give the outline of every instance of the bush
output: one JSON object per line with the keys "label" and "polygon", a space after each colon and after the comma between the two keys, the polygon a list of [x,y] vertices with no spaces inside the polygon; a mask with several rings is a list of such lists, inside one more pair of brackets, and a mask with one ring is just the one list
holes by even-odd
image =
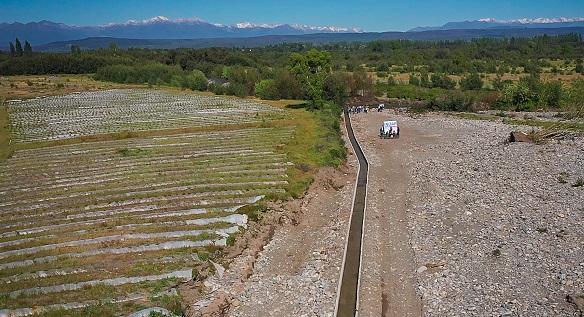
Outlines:
{"label": "bush", "polygon": [[223,86],[222,85],[213,83],[208,86],[208,90],[213,92],[213,93],[217,95],[221,95],[225,94],[225,90]]}
{"label": "bush", "polygon": [[478,73],[473,73],[468,76],[462,79],[460,83],[461,89],[464,90],[478,90],[482,89],[483,85],[483,82]]}
{"label": "bush", "polygon": [[315,115],[319,122],[320,130],[319,129],[320,136],[315,146],[315,151],[320,154],[319,164],[323,166],[338,166],[343,162],[347,154],[347,150],[345,147],[344,142],[341,136],[340,117],[342,109],[330,102],[328,102],[323,105],[322,109],[315,112]]}
{"label": "bush", "polygon": [[460,111],[458,112],[467,111],[474,111],[473,105],[474,103],[473,97],[460,92],[450,92],[439,98],[431,99],[428,103],[429,108],[445,111]]}
{"label": "bush", "polygon": [[207,90],[208,86],[208,81],[202,71],[198,70],[193,70],[192,74],[188,75],[185,79],[187,87],[192,90],[205,91]]}
{"label": "bush", "polygon": [[201,261],[205,261],[209,260],[209,256],[207,252],[202,251],[198,251],[197,254],[198,259]]}
{"label": "bush", "polygon": [[236,83],[229,83],[224,89],[225,94],[227,95],[231,95],[243,98],[247,97],[247,89],[245,85]]}
{"label": "bush", "polygon": [[276,100],[280,99],[280,98],[276,84],[276,81],[273,79],[265,79],[267,80],[262,80],[256,83],[255,86],[255,92],[256,96],[262,99],[267,100]]}

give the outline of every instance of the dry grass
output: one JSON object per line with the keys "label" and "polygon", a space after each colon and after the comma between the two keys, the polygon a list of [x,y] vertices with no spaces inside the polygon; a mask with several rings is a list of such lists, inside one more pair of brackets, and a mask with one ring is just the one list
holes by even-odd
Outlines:
{"label": "dry grass", "polygon": [[90,75],[47,75],[45,76],[7,76],[8,81],[2,82],[2,90],[7,100],[14,99],[28,99],[43,96],[50,96],[66,94],[79,91],[97,91],[106,89],[125,88],[137,88],[146,86],[130,85],[96,81],[91,78]]}

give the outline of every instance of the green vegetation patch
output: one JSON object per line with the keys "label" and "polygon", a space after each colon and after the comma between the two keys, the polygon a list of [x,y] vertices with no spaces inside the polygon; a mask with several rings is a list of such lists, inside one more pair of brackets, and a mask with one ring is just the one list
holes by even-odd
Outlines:
{"label": "green vegetation patch", "polygon": [[126,148],[128,147],[125,148],[117,149],[116,152],[121,155],[125,157],[144,156],[149,153],[148,152],[148,151],[138,148]]}
{"label": "green vegetation patch", "polygon": [[8,108],[0,95],[0,162],[4,161],[12,156],[14,150],[11,143],[10,124]]}

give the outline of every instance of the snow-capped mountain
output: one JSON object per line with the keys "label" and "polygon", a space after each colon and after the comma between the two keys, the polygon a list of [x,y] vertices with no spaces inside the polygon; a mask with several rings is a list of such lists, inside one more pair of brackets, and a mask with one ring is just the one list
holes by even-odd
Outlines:
{"label": "snow-capped mountain", "polygon": [[528,18],[509,20],[498,20],[491,18],[487,18],[477,20],[479,21],[499,24],[540,24],[559,23],[582,22],[584,22],[584,18],[568,18],[561,17],[557,18],[546,18],[526,19]]}
{"label": "snow-capped mountain", "polygon": [[145,39],[175,39],[216,38],[251,37],[270,35],[295,35],[317,33],[362,33],[361,29],[330,26],[311,26],[295,24],[256,24],[249,22],[243,22],[231,25],[212,24],[197,18],[169,19],[163,16],[157,16],[146,20],[130,20],[125,22],[111,23],[94,26],[79,26],[56,23],[49,21],[33,22],[25,24],[16,22],[11,24],[5,23],[0,23],[0,43],[5,44],[18,38],[22,41],[27,41],[33,45],[38,45],[51,42],[81,39],[91,37],[107,37]]}
{"label": "snow-capped mountain", "polygon": [[491,18],[485,18],[473,21],[451,22],[447,23],[442,26],[430,27],[432,26],[421,27],[417,27],[410,30],[407,32],[415,32],[435,30],[446,30],[469,29],[481,29],[504,28],[549,28],[572,27],[579,27],[584,26],[584,17],[570,18],[558,17],[560,18],[546,18],[526,19],[526,18],[510,20],[499,20]]}

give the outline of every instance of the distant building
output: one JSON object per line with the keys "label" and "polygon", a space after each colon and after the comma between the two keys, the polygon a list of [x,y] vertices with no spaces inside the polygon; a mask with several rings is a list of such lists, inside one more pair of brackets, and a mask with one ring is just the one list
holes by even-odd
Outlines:
{"label": "distant building", "polygon": [[216,85],[225,86],[229,84],[229,81],[225,79],[216,77],[213,77],[208,79],[208,84],[211,85]]}

